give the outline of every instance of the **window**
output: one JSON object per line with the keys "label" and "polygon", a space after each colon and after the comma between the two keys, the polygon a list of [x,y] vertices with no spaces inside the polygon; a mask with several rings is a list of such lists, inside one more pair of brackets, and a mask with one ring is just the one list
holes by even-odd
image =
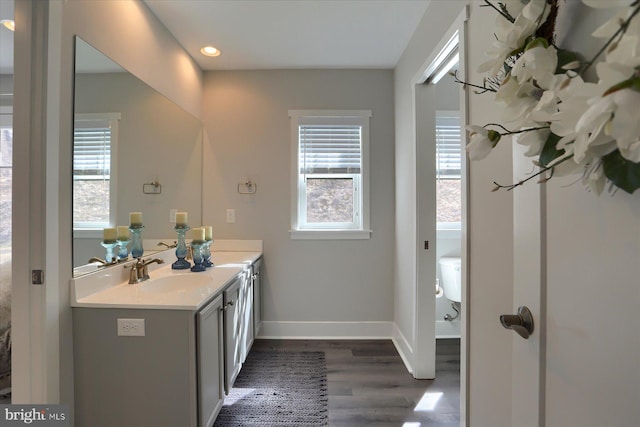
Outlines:
{"label": "window", "polygon": [[436,111],[436,165],[437,217],[438,229],[460,229],[461,225],[461,160],[462,162],[460,115],[459,111]]}
{"label": "window", "polygon": [[105,228],[115,223],[115,200],[114,193],[115,183],[113,166],[116,152],[119,114],[112,113],[108,114],[77,114],[74,127],[73,168],[73,222],[74,230],[91,230]]}
{"label": "window", "polygon": [[295,110],[288,112],[291,118],[292,158],[292,225],[291,236],[296,239],[317,238],[369,238],[368,177],[368,147],[370,110],[324,111]]}
{"label": "window", "polygon": [[0,106],[0,277],[0,288],[5,288],[7,285],[11,290],[12,233],[12,154],[13,144],[12,107]]}

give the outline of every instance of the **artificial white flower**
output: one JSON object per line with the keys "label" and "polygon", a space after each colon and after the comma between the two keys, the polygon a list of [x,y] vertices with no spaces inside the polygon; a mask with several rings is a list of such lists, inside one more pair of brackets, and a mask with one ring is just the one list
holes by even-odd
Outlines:
{"label": "artificial white flower", "polygon": [[466,148],[467,151],[471,160],[479,160],[486,157],[500,140],[501,136],[497,131],[483,128],[483,127],[472,125],[465,127],[469,132],[470,141]]}
{"label": "artificial white flower", "polygon": [[589,189],[598,195],[600,195],[604,189],[606,180],[602,163],[599,159],[593,161],[587,168],[584,172],[582,181],[583,185],[587,186]]}
{"label": "artificial white flower", "polygon": [[547,0],[530,0],[528,4],[523,8],[522,12],[522,16],[536,23],[536,28],[542,24],[546,19],[550,11],[550,7],[547,3]]}
{"label": "artificial white flower", "polygon": [[594,8],[607,8],[622,7],[629,6],[636,0],[582,0],[583,3],[588,6]]}
{"label": "artificial white flower", "polygon": [[628,160],[635,163],[640,163],[640,143],[639,139],[640,133],[640,92],[629,88],[620,90],[609,95],[612,99],[614,106],[613,116],[609,124],[605,128],[605,133],[609,135],[615,140],[621,155]]}
{"label": "artificial white flower", "polygon": [[502,115],[503,120],[508,123],[514,128],[523,128],[525,123],[529,122],[531,113],[539,102],[539,98],[543,92],[530,81],[525,81],[517,86],[515,93],[504,96],[505,106]]}
{"label": "artificial white flower", "polygon": [[[545,143],[548,138],[550,133],[550,129],[538,129],[521,133],[514,139],[517,143],[528,147],[528,149],[524,156],[530,157],[537,156],[541,153]],[[533,122],[530,126],[526,126],[525,129],[539,126]]]}
{"label": "artificial white flower", "polygon": [[511,75],[517,78],[519,82],[535,79],[537,87],[544,89],[550,88],[557,66],[558,58],[556,49],[552,46],[547,47],[541,46],[537,46],[525,51],[518,59],[515,63],[511,71]]}
{"label": "artificial white flower", "polygon": [[514,53],[523,49],[526,41],[545,20],[550,8],[546,4],[546,0],[531,0],[515,18],[513,23],[509,22],[504,16],[498,15],[496,19],[496,28],[495,35],[496,39],[493,44],[493,48],[489,49],[484,53],[491,58],[480,65],[477,70],[482,73],[487,71],[493,76],[498,75],[508,57]]}
{"label": "artificial white flower", "polygon": [[615,149],[615,143],[611,137],[604,132],[605,127],[611,119],[615,108],[615,104],[611,96],[602,97],[592,105],[587,110],[578,121],[576,125],[576,132],[578,136],[573,143],[574,161],[578,163],[582,163],[589,160],[590,155],[589,151],[598,153],[602,155],[607,154]]}

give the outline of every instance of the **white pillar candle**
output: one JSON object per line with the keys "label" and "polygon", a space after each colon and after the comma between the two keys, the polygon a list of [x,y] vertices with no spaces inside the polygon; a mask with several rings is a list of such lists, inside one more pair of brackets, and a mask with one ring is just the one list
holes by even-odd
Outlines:
{"label": "white pillar candle", "polygon": [[195,242],[203,242],[204,240],[205,232],[204,228],[200,227],[192,229],[192,240]]}
{"label": "white pillar candle", "polygon": [[130,225],[133,226],[138,226],[142,225],[142,213],[140,212],[132,212],[128,215],[130,215]]}
{"label": "white pillar candle", "polygon": [[211,241],[212,239],[212,226],[204,226],[205,233],[204,237],[206,241]]}
{"label": "white pillar candle", "polygon": [[106,243],[115,243],[116,241],[116,228],[105,228],[103,231],[103,242]]}
{"label": "white pillar candle", "polygon": [[176,215],[176,225],[179,226],[186,226],[187,224],[187,220],[188,216],[187,212],[177,212]]}
{"label": "white pillar candle", "polygon": [[120,241],[129,240],[129,230],[127,226],[117,226],[117,240],[122,240]]}

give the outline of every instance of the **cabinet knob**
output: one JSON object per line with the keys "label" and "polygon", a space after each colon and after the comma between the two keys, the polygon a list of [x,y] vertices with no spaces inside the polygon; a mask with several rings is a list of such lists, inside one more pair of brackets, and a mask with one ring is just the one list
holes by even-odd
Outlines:
{"label": "cabinet knob", "polygon": [[232,300],[228,302],[222,309],[224,311],[226,311],[229,307],[234,305],[234,301]]}

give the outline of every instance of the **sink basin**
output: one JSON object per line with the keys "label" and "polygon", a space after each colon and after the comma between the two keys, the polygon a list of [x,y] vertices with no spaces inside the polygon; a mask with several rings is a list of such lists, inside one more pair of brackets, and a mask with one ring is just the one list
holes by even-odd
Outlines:
{"label": "sink basin", "polygon": [[139,284],[135,285],[140,291],[152,293],[168,293],[184,291],[189,291],[204,287],[211,282],[211,278],[207,275],[200,275],[196,273],[190,274],[174,274],[156,278],[152,278]]}

